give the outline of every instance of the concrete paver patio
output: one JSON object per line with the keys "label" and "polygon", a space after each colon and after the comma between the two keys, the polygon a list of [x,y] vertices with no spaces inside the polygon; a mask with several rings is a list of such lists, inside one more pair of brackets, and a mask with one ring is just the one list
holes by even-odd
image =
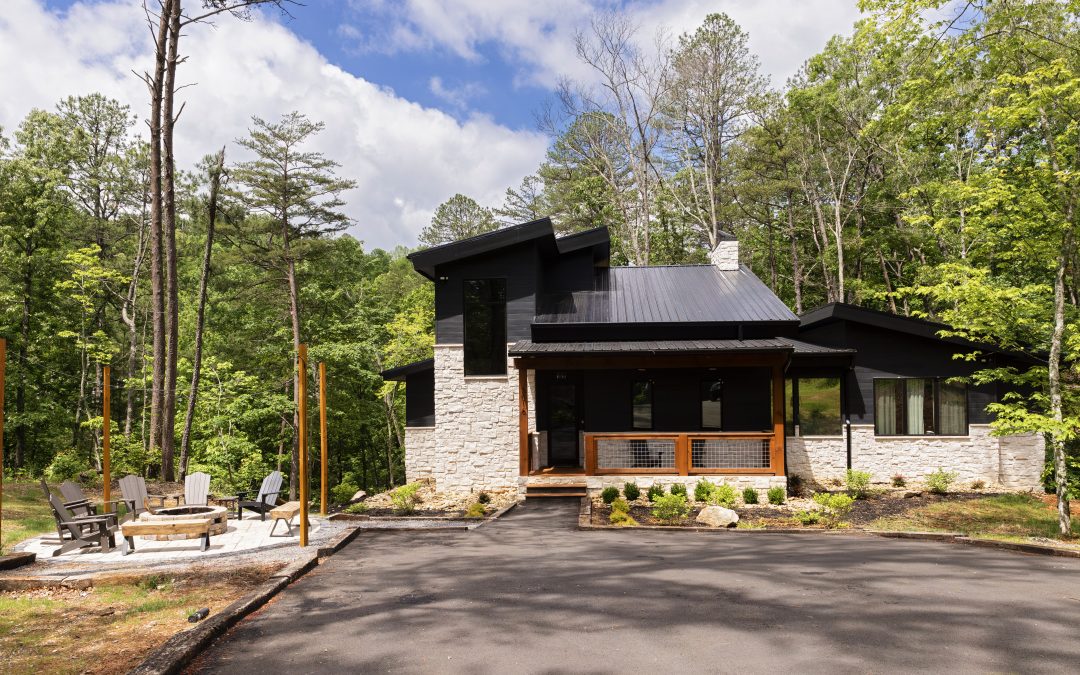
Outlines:
{"label": "concrete paver patio", "polygon": [[559,500],[522,507],[484,528],[470,532],[366,532],[228,634],[195,664],[195,670],[214,673],[325,672],[460,673],[805,672],[1075,672],[1080,661],[1080,562],[938,543],[855,536],[576,530],[577,501]]}

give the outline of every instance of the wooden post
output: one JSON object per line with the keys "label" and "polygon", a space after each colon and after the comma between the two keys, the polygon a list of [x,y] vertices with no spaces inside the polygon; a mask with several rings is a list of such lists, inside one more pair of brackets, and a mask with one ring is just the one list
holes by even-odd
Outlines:
{"label": "wooden post", "polygon": [[320,482],[321,491],[320,498],[320,514],[324,516],[328,514],[328,456],[327,423],[326,382],[326,367],[325,362],[319,362],[319,392],[320,414]]}
{"label": "wooden post", "polygon": [[301,343],[299,347],[298,362],[297,361],[298,375],[299,426],[298,430],[299,452],[299,480],[301,509],[300,514],[300,547],[306,547],[308,542],[308,490],[307,457],[307,369],[308,360],[306,344]]}
{"label": "wooden post", "polygon": [[110,443],[111,409],[111,368],[106,364],[103,368],[103,392],[102,396],[103,428],[102,432],[103,464],[103,507],[106,512],[110,512],[111,488]]}
{"label": "wooden post", "polygon": [[7,343],[5,337],[0,337],[0,541],[2,541],[2,517],[3,495],[3,477],[4,455],[4,397],[6,354],[6,349]]}
{"label": "wooden post", "polygon": [[785,475],[784,450],[785,439],[784,416],[784,383],[783,362],[778,362],[773,365],[773,437],[770,447],[770,462],[773,473],[778,476]]}

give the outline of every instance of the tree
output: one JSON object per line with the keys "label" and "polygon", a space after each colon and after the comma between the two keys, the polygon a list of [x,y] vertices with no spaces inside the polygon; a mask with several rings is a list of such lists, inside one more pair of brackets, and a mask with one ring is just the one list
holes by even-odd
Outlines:
{"label": "tree", "polygon": [[524,177],[518,188],[507,188],[503,204],[500,208],[494,210],[494,214],[503,225],[513,225],[527,222],[538,219],[547,215],[544,199],[542,178],[535,173]]}
{"label": "tree", "polygon": [[418,239],[422,245],[433,246],[470,237],[497,229],[498,225],[491,211],[481,206],[470,197],[460,194],[456,194],[436,209],[429,226],[422,231]]}
{"label": "tree", "polygon": [[[254,116],[248,137],[236,141],[243,147],[255,153],[257,159],[239,164],[233,173],[237,187],[236,195],[251,212],[264,217],[251,217],[245,225],[244,243],[251,252],[254,263],[276,274],[284,283],[287,294],[294,353],[298,353],[302,338],[298,263],[306,259],[312,250],[309,241],[344,229],[351,221],[340,209],[344,204],[339,195],[355,186],[355,182],[339,178],[334,172],[338,164],[319,153],[305,150],[312,137],[324,128],[323,122],[313,122],[301,113],[291,112],[274,124]],[[294,497],[298,481],[298,439],[294,434],[289,496]],[[294,379],[293,394],[297,409],[294,415],[294,428],[298,428],[298,379]]]}

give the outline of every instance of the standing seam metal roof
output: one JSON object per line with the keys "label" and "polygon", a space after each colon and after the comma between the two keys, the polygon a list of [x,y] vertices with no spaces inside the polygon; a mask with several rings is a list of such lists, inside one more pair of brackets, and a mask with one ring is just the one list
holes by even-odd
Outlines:
{"label": "standing seam metal roof", "polygon": [[836,349],[785,338],[765,338],[744,340],[722,339],[698,340],[616,341],[545,342],[520,341],[511,345],[508,352],[511,356],[527,356],[569,354],[636,353],[702,353],[725,352],[787,352],[803,355],[849,355],[855,352],[851,349]]}
{"label": "standing seam metal roof", "polygon": [[536,323],[561,324],[590,323],[676,323],[797,322],[798,318],[772,291],[745,266],[733,271],[722,271],[711,265],[683,265],[677,266],[621,267],[600,270],[595,277],[593,290],[541,297]]}

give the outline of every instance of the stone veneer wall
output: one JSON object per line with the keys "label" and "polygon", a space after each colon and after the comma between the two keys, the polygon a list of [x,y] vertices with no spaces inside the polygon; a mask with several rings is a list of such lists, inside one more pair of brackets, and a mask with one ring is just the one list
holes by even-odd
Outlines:
{"label": "stone veneer wall", "polygon": [[[920,481],[929,473],[939,468],[958,473],[958,481],[969,483],[976,480],[1015,489],[1038,488],[1044,460],[1044,444],[1039,436],[994,437],[990,435],[990,426],[971,424],[968,436],[875,437],[873,425],[852,425],[852,469],[871,472],[874,482],[887,482],[894,474],[900,474],[909,480]],[[846,442],[843,436],[824,437],[787,437],[787,471],[813,483],[822,483],[830,478],[843,477],[846,470]]]}
{"label": "stone veneer wall", "polygon": [[405,458],[406,480],[409,482],[433,476],[433,468],[436,462],[435,446],[436,432],[436,427],[405,427]]}
{"label": "stone veneer wall", "polygon": [[709,254],[709,262],[721,270],[732,271],[739,269],[739,245],[738,240],[722,240],[718,244]]}

